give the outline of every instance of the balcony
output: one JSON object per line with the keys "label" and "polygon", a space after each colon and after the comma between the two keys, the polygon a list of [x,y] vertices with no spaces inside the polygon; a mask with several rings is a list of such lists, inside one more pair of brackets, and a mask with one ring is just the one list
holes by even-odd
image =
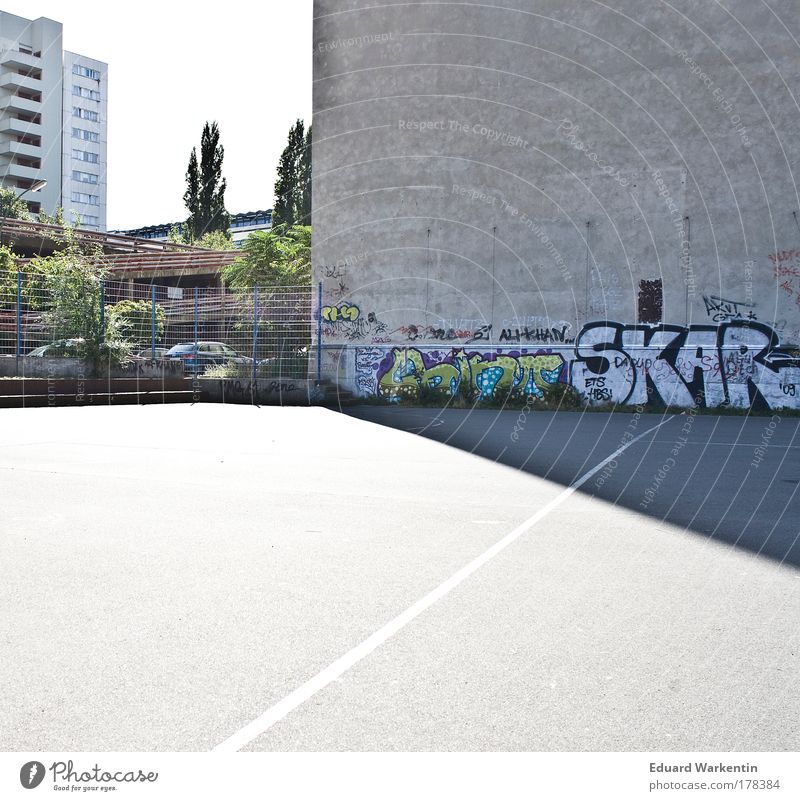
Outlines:
{"label": "balcony", "polygon": [[42,157],[42,151],[41,147],[22,143],[10,140],[0,142],[0,156],[12,157],[17,156],[40,158]]}
{"label": "balcony", "polygon": [[9,95],[0,99],[0,111],[19,111],[27,113],[37,114],[41,113],[42,107],[41,101],[35,101],[15,95]]}
{"label": "balcony", "polygon": [[42,60],[41,56],[37,56],[17,50],[13,50],[9,49],[0,53],[0,66],[11,68],[12,70],[35,71],[41,71]]}
{"label": "balcony", "polygon": [[26,135],[42,136],[42,125],[12,118],[8,118],[0,122],[0,133],[6,133]]}
{"label": "balcony", "polygon": [[43,89],[41,80],[14,72],[9,71],[5,71],[0,74],[0,87],[14,90],[21,88],[39,92]]}
{"label": "balcony", "polygon": [[32,181],[39,180],[42,176],[42,172],[41,168],[33,168],[20,166],[15,164],[6,163],[0,166],[0,177],[5,181],[9,179],[11,180],[20,179]]}

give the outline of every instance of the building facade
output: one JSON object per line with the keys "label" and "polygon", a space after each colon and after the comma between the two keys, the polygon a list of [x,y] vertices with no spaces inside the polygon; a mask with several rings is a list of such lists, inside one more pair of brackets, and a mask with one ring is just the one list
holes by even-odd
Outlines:
{"label": "building facade", "polygon": [[777,0],[768,11],[753,3],[699,4],[683,0],[665,6],[622,0],[602,4],[584,0],[488,0],[479,4],[375,4],[367,0],[316,0],[315,13],[314,276],[323,283],[322,330],[325,375],[362,395],[413,396],[425,389],[489,396],[505,391],[538,398],[556,383],[571,384],[585,403],[795,407],[800,403],[800,193],[798,189],[800,110],[792,90],[800,80],[800,24],[796,0]]}
{"label": "building facade", "polygon": [[27,192],[25,199],[32,213],[44,212],[51,215],[60,207],[69,221],[80,219],[81,225],[90,230],[104,231],[106,226],[107,170],[107,105],[108,69],[105,63],[63,50],[62,24],[46,18],[30,20],[0,11],[0,180],[3,186],[22,193],[41,180],[48,182],[39,192]]}
{"label": "building facade", "polygon": [[[255,231],[270,230],[272,225],[272,209],[231,215],[229,231],[235,248],[240,248],[248,236]],[[167,241],[171,230],[183,231],[183,222],[177,222],[143,227],[117,232],[124,235],[159,241]]]}

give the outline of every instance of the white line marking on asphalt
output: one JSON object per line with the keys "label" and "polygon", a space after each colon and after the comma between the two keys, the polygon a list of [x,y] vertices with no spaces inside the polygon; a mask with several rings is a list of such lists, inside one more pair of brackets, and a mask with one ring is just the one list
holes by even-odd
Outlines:
{"label": "white line marking on asphalt", "polygon": [[263,734],[374,651],[499,554],[565,501],[608,464],[613,461],[631,446],[674,419],[677,415],[673,415],[628,442],[576,481],[531,517],[432,591],[319,673],[213,749],[220,752],[236,752]]}

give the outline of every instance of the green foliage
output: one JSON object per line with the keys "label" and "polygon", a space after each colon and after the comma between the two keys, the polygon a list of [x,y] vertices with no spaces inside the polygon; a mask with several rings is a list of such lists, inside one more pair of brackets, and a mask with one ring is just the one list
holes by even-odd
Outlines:
{"label": "green foliage", "polygon": [[[106,307],[106,315],[110,330],[114,331],[117,337],[132,344],[141,344],[149,340],[152,334],[152,302],[147,300],[134,301],[126,300]],[[163,338],[165,317],[163,307],[156,303],[156,337],[159,341]]]}
{"label": "green foliage", "polygon": [[173,223],[170,227],[167,237],[167,241],[173,244],[191,244],[186,239],[184,234],[179,226]]}
{"label": "green foliage", "polygon": [[246,239],[242,249],[243,255],[222,270],[222,280],[228,286],[234,289],[245,289],[257,287],[309,285],[311,278],[311,228],[306,226],[297,226],[287,230],[280,228],[269,231],[256,231]]}
{"label": "green foliage", "polygon": [[201,137],[201,150],[199,166],[195,147],[192,150],[186,175],[187,188],[183,198],[190,215],[186,225],[187,235],[194,241],[201,239],[207,233],[216,231],[227,232],[230,224],[230,217],[225,208],[226,179],[222,175],[222,165],[224,157],[224,149],[219,142],[220,134],[217,122],[210,123],[206,122]]}
{"label": "green foliage", "polygon": [[198,247],[214,250],[223,251],[229,251],[234,249],[233,241],[229,232],[226,230],[224,231],[209,231],[200,238],[192,243]]}
{"label": "green foliage", "polygon": [[7,309],[15,308],[16,303],[17,283],[17,269],[14,255],[12,250],[6,246],[0,246],[0,308]]}
{"label": "green foliage", "polygon": [[229,251],[234,249],[233,240],[228,231],[210,231],[204,234],[201,238],[196,240],[192,238],[190,231],[183,232],[177,225],[172,225],[168,233],[167,240],[174,244],[182,244],[191,245],[212,250]]}
{"label": "green foliage", "polygon": [[[105,332],[100,320],[101,286],[107,270],[103,262],[102,252],[94,247],[82,247],[76,239],[73,228],[65,225],[62,236],[63,248],[50,256],[36,258],[26,266],[22,283],[22,303],[26,311],[40,311],[43,333],[52,342],[70,339],[83,341],[77,348],[77,355],[96,367],[104,365],[117,366],[129,356],[130,346],[119,332],[114,321],[107,321]],[[15,307],[17,273],[12,254],[4,247],[0,252],[0,299],[6,308]]]}
{"label": "green foliage", "polygon": [[[59,206],[53,215],[49,215],[42,210],[38,215],[38,222],[46,224],[61,226],[62,227],[66,224],[64,215],[63,208]],[[76,220],[75,225],[76,227],[80,225],[80,220],[79,215],[75,214]]]}
{"label": "green foliage", "polygon": [[277,172],[278,176],[275,186],[275,199],[273,211],[273,226],[283,225],[290,228],[299,223],[310,224],[311,218],[311,127],[306,134],[304,121],[298,119],[290,130],[287,145],[281,156]]}
{"label": "green foliage", "polygon": [[29,221],[30,217],[27,204],[25,200],[19,198],[15,190],[0,187],[0,216]]}

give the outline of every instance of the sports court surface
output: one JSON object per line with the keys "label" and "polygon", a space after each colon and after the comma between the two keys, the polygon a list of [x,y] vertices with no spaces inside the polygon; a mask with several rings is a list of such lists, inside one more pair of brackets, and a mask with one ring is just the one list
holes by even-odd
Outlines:
{"label": "sports court surface", "polygon": [[799,457],[797,417],[776,422],[758,468],[747,468],[771,418],[696,418],[667,478],[652,488],[688,418],[644,415],[627,438],[625,415],[530,415],[516,441],[510,438],[518,414],[361,409],[349,417],[327,409],[178,406],[4,410],[0,443],[0,536],[1,751],[396,750],[777,750],[800,750],[800,576],[797,554]]}

